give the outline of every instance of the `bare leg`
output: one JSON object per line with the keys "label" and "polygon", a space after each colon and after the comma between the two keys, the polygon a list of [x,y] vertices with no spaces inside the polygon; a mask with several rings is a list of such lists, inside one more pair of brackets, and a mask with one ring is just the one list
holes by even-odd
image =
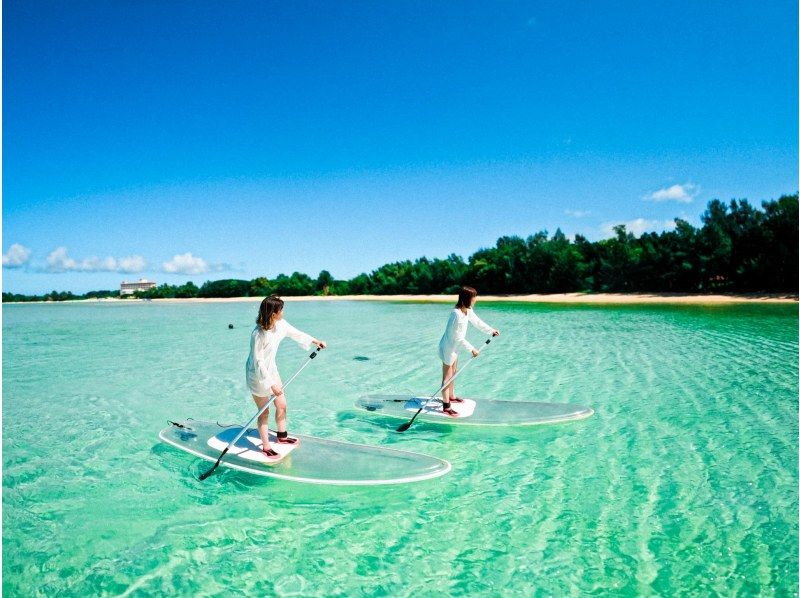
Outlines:
{"label": "bare leg", "polygon": [[276,413],[275,417],[276,421],[277,431],[281,433],[286,432],[287,428],[286,424],[287,418],[287,404],[285,394],[281,393],[280,395],[277,395],[275,401]]}
{"label": "bare leg", "polygon": [[[453,381],[448,385],[449,393],[449,399],[452,401],[455,397],[455,381]],[[450,378],[455,375],[458,369],[458,360],[457,358],[451,366],[448,376]]]}
{"label": "bare leg", "polygon": [[[457,368],[457,359],[452,365],[442,364],[442,385],[453,376]],[[448,403],[454,395],[454,382],[452,382],[442,390],[442,398],[444,403]]]}
{"label": "bare leg", "polygon": [[[257,424],[258,431],[262,442],[262,449],[266,451],[266,450],[270,449],[268,429],[269,407],[258,417]],[[253,394],[253,398],[259,410],[266,404],[270,397],[259,397]]]}
{"label": "bare leg", "polygon": [[277,431],[277,438],[279,443],[284,444],[294,444],[298,442],[297,438],[289,437],[287,431],[287,404],[285,394],[282,390],[281,383],[271,387],[276,396],[275,402],[276,412],[275,418]]}

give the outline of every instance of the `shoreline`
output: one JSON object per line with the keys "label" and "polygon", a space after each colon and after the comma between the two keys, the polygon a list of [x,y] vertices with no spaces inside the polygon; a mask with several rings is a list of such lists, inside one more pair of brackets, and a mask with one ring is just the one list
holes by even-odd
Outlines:
{"label": "shoreline", "polygon": [[[483,303],[529,303],[552,304],[614,305],[653,304],[716,305],[757,303],[788,304],[798,303],[798,296],[786,294],[711,294],[705,295],[695,294],[643,293],[561,293],[556,294],[498,295],[478,295],[479,300]],[[291,296],[281,298],[288,302],[317,301],[356,301],[438,303],[455,303],[457,295],[422,295],[402,294],[396,295]],[[125,303],[138,304],[147,302],[170,303],[213,303],[236,302],[260,302],[264,297],[236,297],[232,298],[172,298],[145,300],[110,298],[58,301],[6,302],[6,304],[108,303]]]}

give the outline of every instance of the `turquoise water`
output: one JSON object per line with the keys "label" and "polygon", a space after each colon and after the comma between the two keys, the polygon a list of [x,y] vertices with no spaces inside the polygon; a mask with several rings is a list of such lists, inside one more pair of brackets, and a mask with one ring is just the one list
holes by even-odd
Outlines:
{"label": "turquoise water", "polygon": [[[347,411],[360,393],[433,393],[440,374],[435,348],[447,317],[447,305],[310,302],[287,304],[286,319],[331,344],[288,390],[290,428],[297,432],[428,453],[452,461],[454,471],[441,478],[411,485],[358,488],[313,486],[261,479],[226,469],[199,483],[203,462],[158,442],[157,435],[168,419],[189,417],[244,422],[254,410],[245,387],[243,367],[256,303],[3,305],[3,588],[5,595],[209,595],[231,593],[328,596],[466,594],[646,594],[796,595],[798,583],[798,307],[765,305],[714,307],[593,307],[478,304],[478,314],[503,332],[462,377],[457,389],[466,396],[585,404],[597,410],[592,418],[568,424],[489,433],[416,424],[405,435],[392,432],[396,424]],[[286,376],[300,365],[306,354],[287,339],[278,364]]]}

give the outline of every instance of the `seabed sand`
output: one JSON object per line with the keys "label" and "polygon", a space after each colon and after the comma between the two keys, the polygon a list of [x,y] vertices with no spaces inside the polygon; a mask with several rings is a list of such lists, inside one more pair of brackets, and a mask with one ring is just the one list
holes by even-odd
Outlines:
{"label": "seabed sand", "polygon": [[[762,294],[740,295],[655,294],[586,293],[503,295],[478,295],[481,303],[498,302],[612,305],[617,304],[689,304],[698,305],[752,303],[798,303],[798,295]],[[405,295],[354,295],[332,296],[282,296],[285,301],[378,301],[403,302],[456,303],[457,295]],[[260,302],[263,297],[239,297],[229,298],[154,299],[155,302],[200,302]],[[107,299],[93,300],[89,299],[84,301],[118,301],[118,299]]]}

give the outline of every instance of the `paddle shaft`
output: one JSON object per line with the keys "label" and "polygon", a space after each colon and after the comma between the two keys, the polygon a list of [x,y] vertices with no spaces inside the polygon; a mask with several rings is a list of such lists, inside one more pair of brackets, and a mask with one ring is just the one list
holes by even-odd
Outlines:
{"label": "paddle shaft", "polygon": [[[475,360],[474,356],[451,377],[432,395],[425,402],[414,415],[410,421],[400,426],[397,430],[398,432],[402,432],[408,429],[413,423],[416,418],[428,404],[432,400],[436,397],[436,395],[446,388],[450,384]],[[491,341],[491,337],[486,339],[485,344],[489,345]]]}
{"label": "paddle shaft", "polygon": [[[214,465],[207,471],[200,476],[199,480],[204,480],[218,467],[225,455],[229,450],[246,432],[250,424],[265,412],[274,401],[277,395],[271,394],[269,399],[264,406],[260,408],[242,428],[236,436],[226,447],[222,452]],[[309,357],[299,369],[282,386],[281,390],[285,389],[319,353],[320,349],[319,346]]]}

